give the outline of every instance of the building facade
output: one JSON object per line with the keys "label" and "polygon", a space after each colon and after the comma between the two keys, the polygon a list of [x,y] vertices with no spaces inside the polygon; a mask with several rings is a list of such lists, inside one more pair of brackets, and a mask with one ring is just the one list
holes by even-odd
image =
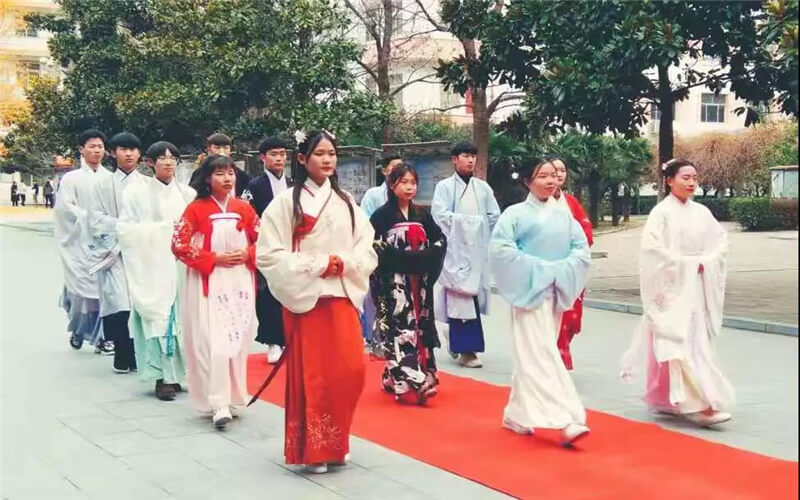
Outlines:
{"label": "building facade", "polygon": [[9,119],[15,115],[15,111],[25,106],[24,87],[30,77],[35,75],[58,74],[58,70],[50,57],[48,45],[49,33],[32,29],[25,20],[25,16],[32,13],[52,13],[58,10],[58,5],[54,1],[44,0],[0,0],[0,136],[4,136],[9,130]]}

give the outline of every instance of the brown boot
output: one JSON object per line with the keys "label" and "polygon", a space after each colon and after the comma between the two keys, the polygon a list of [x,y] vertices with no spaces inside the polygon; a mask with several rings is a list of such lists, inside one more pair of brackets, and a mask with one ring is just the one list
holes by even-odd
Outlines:
{"label": "brown boot", "polygon": [[164,384],[162,379],[158,379],[156,382],[155,393],[156,397],[160,400],[165,401],[171,401],[175,399],[176,393],[174,387],[170,384]]}

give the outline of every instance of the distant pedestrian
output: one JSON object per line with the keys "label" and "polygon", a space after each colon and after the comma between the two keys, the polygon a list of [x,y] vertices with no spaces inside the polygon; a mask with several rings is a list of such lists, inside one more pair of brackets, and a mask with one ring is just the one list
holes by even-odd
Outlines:
{"label": "distant pedestrian", "polygon": [[54,189],[50,180],[45,182],[43,189],[43,193],[45,205],[45,208],[54,208]]}
{"label": "distant pedestrian", "polygon": [[38,206],[39,204],[39,193],[40,187],[37,182],[35,182],[32,187],[34,205]]}
{"label": "distant pedestrian", "polygon": [[18,192],[19,204],[24,207],[25,206],[26,198],[26,191],[27,189],[24,185],[19,187]]}
{"label": "distant pedestrian", "polygon": [[18,187],[17,183],[13,180],[11,187],[10,196],[11,194],[11,200],[12,206],[18,206],[18,199],[19,201],[18,192]]}

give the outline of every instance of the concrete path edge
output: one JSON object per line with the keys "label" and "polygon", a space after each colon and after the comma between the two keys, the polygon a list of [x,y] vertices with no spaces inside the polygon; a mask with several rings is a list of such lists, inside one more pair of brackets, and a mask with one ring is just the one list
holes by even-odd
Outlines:
{"label": "concrete path edge", "polygon": [[[774,322],[769,322],[747,318],[743,318],[723,316],[723,326],[730,328],[774,334],[798,337],[798,326],[794,325]],[[584,306],[590,308],[618,312],[640,315],[644,313],[641,305],[613,301],[590,299],[584,299]]]}

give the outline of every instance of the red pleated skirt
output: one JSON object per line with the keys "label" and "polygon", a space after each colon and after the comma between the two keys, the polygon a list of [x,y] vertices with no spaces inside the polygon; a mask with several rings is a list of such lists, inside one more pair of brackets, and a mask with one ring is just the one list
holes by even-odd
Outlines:
{"label": "red pleated skirt", "polygon": [[563,313],[561,325],[557,343],[560,354],[565,365],[568,370],[573,370],[573,362],[570,349],[570,345],[572,338],[580,332],[582,328],[583,299],[585,291],[584,290],[576,301],[572,309]]}
{"label": "red pleated skirt", "polygon": [[347,298],[322,298],[310,312],[295,315],[284,308],[283,314],[287,348],[287,366],[285,440],[285,456],[287,464],[306,464],[342,462],[349,449],[349,435],[355,408],[364,386],[364,349],[358,312]]}

